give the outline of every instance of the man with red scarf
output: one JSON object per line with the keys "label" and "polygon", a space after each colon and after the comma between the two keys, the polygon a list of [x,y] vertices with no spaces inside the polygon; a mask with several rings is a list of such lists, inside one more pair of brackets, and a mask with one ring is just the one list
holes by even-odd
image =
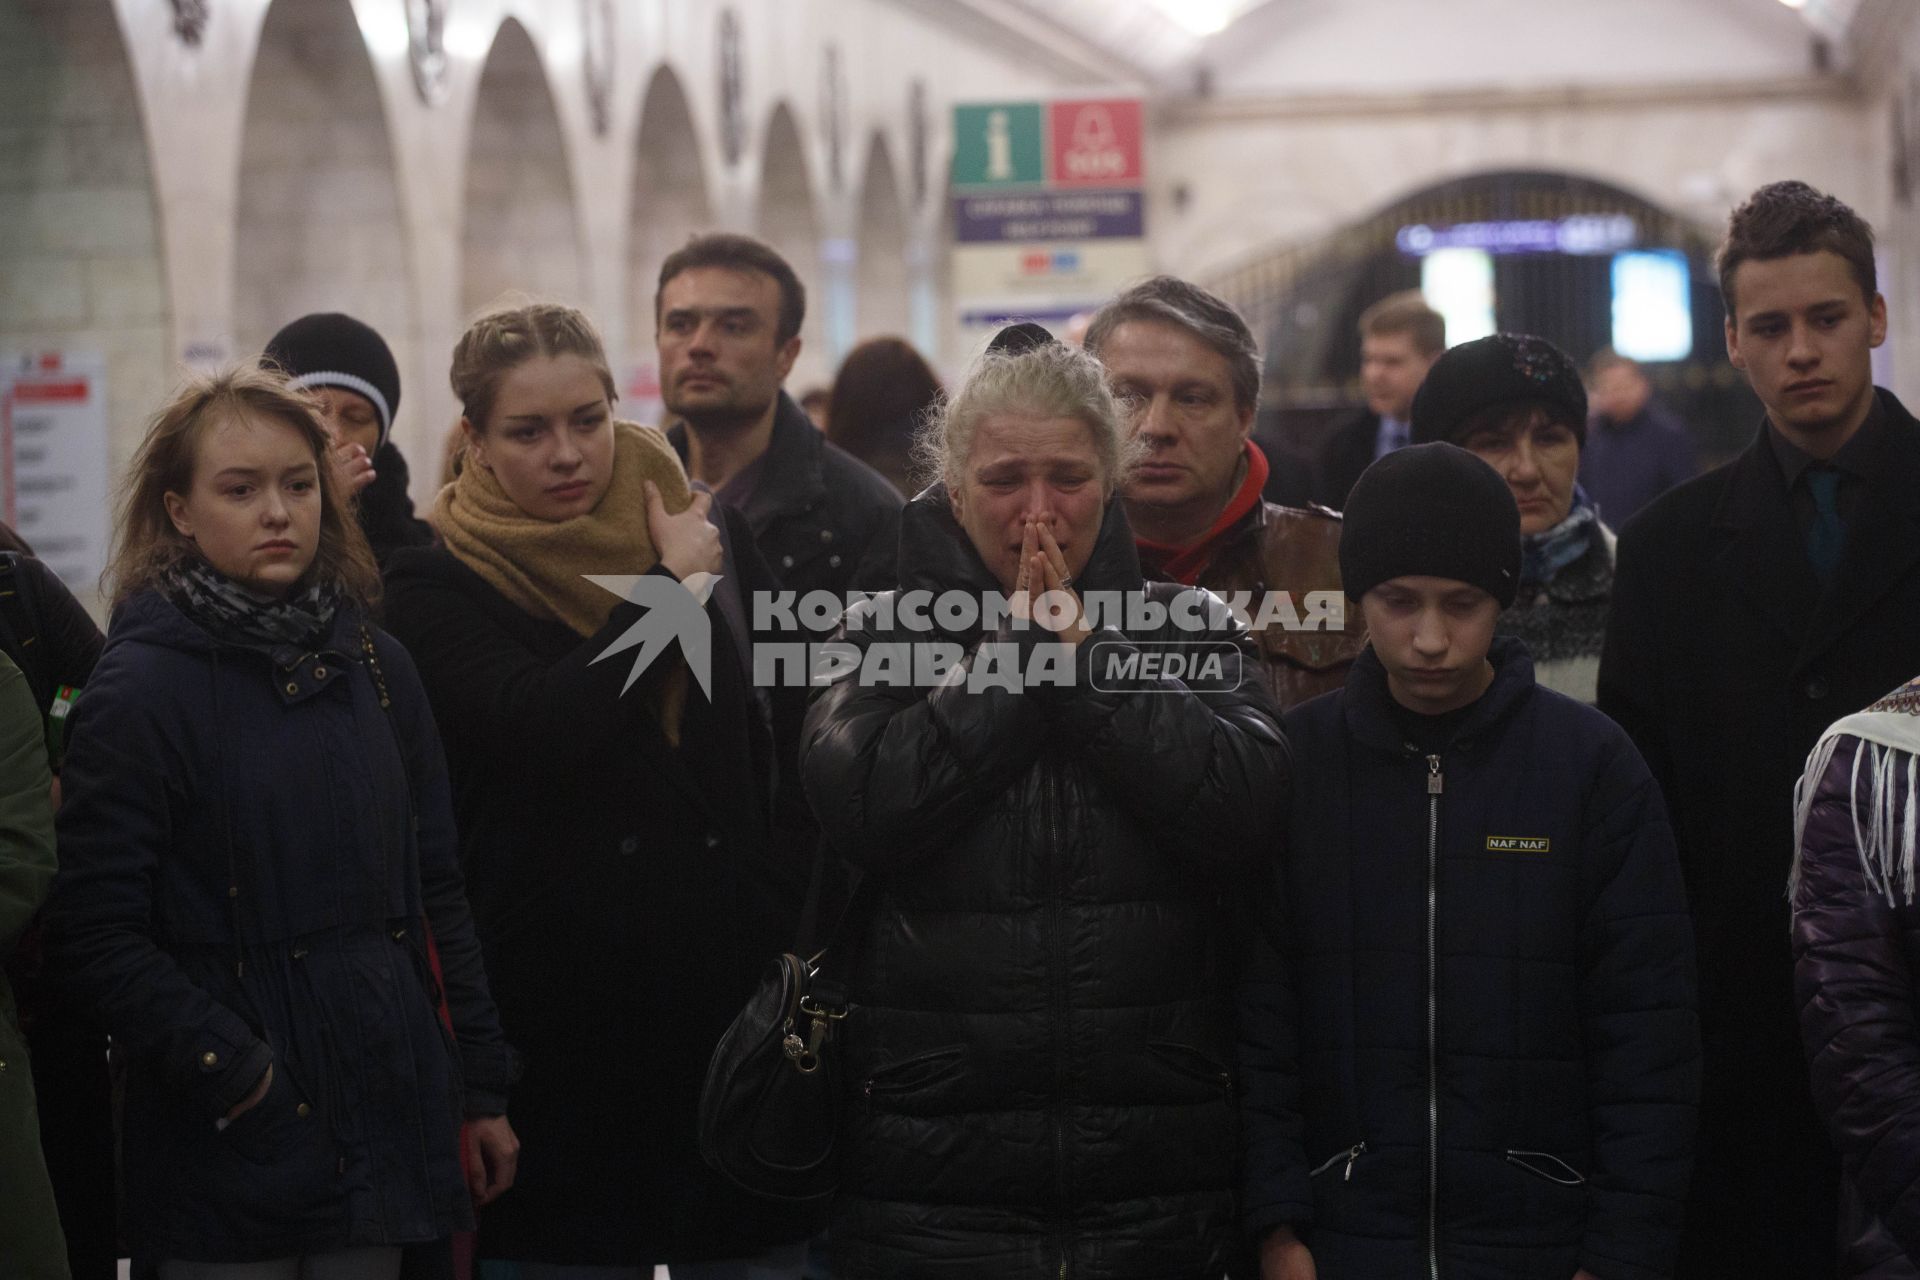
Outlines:
{"label": "man with red scarf", "polygon": [[[1250,438],[1261,379],[1255,342],[1244,320],[1223,300],[1185,281],[1161,275],[1129,289],[1096,314],[1083,343],[1108,369],[1116,392],[1133,417],[1133,430],[1142,450],[1122,493],[1146,577],[1204,587],[1244,608],[1260,648],[1264,681],[1283,709],[1343,685],[1348,668],[1366,642],[1359,611],[1341,597],[1332,627],[1309,593],[1340,591],[1338,515],[1323,508],[1298,509],[1267,503],[1260,497],[1268,476],[1268,458]],[[1268,594],[1285,592],[1288,599],[1267,601]]]}

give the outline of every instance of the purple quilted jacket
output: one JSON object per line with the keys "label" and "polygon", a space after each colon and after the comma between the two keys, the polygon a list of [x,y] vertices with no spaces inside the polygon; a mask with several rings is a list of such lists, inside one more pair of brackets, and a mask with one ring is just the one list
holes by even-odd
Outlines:
{"label": "purple quilted jacket", "polygon": [[[1920,1280],[1920,909],[1895,878],[1895,902],[1869,881],[1856,840],[1856,819],[1866,829],[1869,788],[1863,767],[1856,815],[1852,770],[1861,740],[1843,736],[1819,785],[1802,841],[1800,882],[1795,893],[1792,932],[1799,1020],[1817,1108],[1844,1162],[1840,1228],[1841,1275],[1856,1280]],[[1895,752],[1903,792],[1908,756]],[[1904,824],[1911,799],[1902,799],[1895,817]]]}

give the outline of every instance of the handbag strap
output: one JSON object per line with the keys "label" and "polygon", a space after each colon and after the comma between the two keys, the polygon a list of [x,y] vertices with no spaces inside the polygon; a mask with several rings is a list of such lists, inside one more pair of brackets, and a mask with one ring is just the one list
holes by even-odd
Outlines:
{"label": "handbag strap", "polygon": [[[814,859],[814,872],[806,883],[806,903],[801,910],[801,921],[795,944],[811,969],[818,970],[829,951],[854,924],[868,913],[879,891],[876,879],[861,869],[837,860],[823,841]],[[847,869],[847,899],[824,928],[820,917],[820,907],[826,892],[826,883],[833,865],[845,865]]]}

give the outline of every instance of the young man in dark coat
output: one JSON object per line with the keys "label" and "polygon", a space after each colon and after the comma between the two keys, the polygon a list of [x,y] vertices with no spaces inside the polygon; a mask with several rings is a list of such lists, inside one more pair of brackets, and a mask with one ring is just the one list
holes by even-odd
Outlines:
{"label": "young man in dark coat", "polygon": [[[1083,344],[1106,367],[1129,418],[1129,428],[1142,453],[1121,490],[1143,568],[1149,579],[1195,585],[1243,601],[1262,660],[1257,673],[1282,709],[1339,686],[1365,641],[1359,618],[1340,594],[1338,517],[1326,509],[1282,506],[1267,499],[1271,459],[1251,438],[1260,383],[1257,349],[1246,322],[1222,299],[1185,281],[1162,275],[1130,288],[1096,314]],[[1290,612],[1261,612],[1268,593],[1287,593]],[[1339,617],[1313,613],[1315,592],[1339,603]]]}
{"label": "young man in dark coat", "polygon": [[1284,719],[1298,777],[1267,940],[1242,984],[1240,1004],[1246,1223],[1260,1244],[1262,1280],[1352,1280],[1441,1275],[1451,1280],[1650,1280],[1671,1275],[1692,1143],[1699,1071],[1690,932],[1671,834],[1654,780],[1624,733],[1593,709],[1537,685],[1523,643],[1493,633],[1522,568],[1518,509],[1502,478],[1470,452],[1438,442],[1400,450],[1367,471],[1350,498],[1340,550],[1346,585],[1360,596],[1371,640],[1342,690],[1293,709]]}
{"label": "young man in dark coat", "polygon": [[691,478],[710,487],[722,502],[745,515],[759,550],[783,587],[800,594],[821,589],[844,601],[847,591],[891,589],[902,498],[880,474],[826,439],[781,387],[800,351],[806,292],[789,264],[772,249],[751,237],[719,233],[696,238],[664,261],[656,295],[657,342],[663,401],[675,423],[668,433]]}
{"label": "young man in dark coat", "polygon": [[1864,707],[1911,674],[1920,634],[1920,426],[1892,395],[1872,385],[1870,353],[1885,337],[1886,307],[1876,291],[1872,231],[1850,208],[1798,182],[1765,186],[1734,214],[1720,260],[1728,349],[1768,411],[1752,445],[1733,462],[1666,493],[1626,526],[1618,543],[1613,609],[1599,675],[1598,705],[1631,733],[1661,783],[1677,836],[1698,942],[1705,1077],[1701,1136],[1681,1264],[1689,1274],[1800,1278],[1833,1273],[1838,1164],[1812,1106],[1792,998],[1787,901],[1782,891],[1794,849],[1789,799],[1807,753],[1831,721]]}

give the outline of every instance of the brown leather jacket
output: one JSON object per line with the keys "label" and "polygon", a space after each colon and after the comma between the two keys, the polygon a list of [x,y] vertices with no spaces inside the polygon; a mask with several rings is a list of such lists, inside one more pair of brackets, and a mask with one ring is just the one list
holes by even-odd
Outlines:
{"label": "brown leather jacket", "polygon": [[[1299,616],[1308,617],[1306,593],[1341,588],[1338,550],[1341,528],[1340,515],[1323,507],[1297,508],[1262,503],[1226,534],[1218,551],[1199,576],[1197,584],[1242,607],[1255,626],[1255,641],[1261,652],[1263,681],[1283,710],[1344,685],[1347,671],[1367,642],[1358,606],[1347,600],[1343,630],[1290,630],[1278,623],[1258,628],[1264,593],[1287,591]],[[1249,593],[1241,602],[1232,599],[1239,592]]]}

